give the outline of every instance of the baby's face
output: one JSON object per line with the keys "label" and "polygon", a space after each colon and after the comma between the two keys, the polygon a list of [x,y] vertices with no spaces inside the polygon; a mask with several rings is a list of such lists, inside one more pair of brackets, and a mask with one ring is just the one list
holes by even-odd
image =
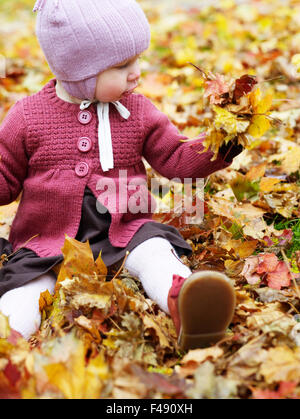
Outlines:
{"label": "baby's face", "polygon": [[113,67],[106,70],[98,75],[96,87],[96,94],[95,92],[96,99],[102,102],[111,102],[120,100],[123,96],[127,94],[132,92],[138,85],[138,81],[140,77],[139,55],[127,60]]}

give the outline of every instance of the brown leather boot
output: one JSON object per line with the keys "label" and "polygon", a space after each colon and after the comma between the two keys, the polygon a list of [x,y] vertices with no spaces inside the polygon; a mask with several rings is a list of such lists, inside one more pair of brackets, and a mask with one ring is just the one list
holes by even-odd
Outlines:
{"label": "brown leather boot", "polygon": [[228,277],[224,274],[214,271],[198,271],[185,278],[178,275],[173,275],[173,283],[168,295],[168,307],[176,329],[178,337],[178,344],[181,349],[186,350],[195,348],[204,347],[214,344],[224,337],[225,332],[231,321],[233,316],[236,302],[235,291]]}

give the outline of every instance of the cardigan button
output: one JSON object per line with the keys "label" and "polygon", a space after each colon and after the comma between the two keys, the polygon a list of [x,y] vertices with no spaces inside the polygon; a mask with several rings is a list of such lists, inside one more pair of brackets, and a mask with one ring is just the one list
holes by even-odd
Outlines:
{"label": "cardigan button", "polygon": [[92,142],[90,138],[86,137],[80,137],[77,143],[77,148],[78,146],[79,151],[84,152],[88,152],[92,147]]}
{"label": "cardigan button", "polygon": [[90,111],[84,110],[85,111],[80,111],[78,114],[78,119],[81,124],[87,124],[91,121],[92,117],[92,115]]}
{"label": "cardigan button", "polygon": [[85,162],[81,162],[77,163],[75,168],[75,172],[77,176],[82,177],[86,176],[89,171],[89,165]]}

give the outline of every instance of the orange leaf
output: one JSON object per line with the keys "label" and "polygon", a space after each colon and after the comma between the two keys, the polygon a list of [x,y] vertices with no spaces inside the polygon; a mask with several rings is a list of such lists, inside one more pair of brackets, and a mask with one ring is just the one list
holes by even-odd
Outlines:
{"label": "orange leaf", "polygon": [[264,177],[263,177],[260,182],[259,188],[260,186],[260,191],[263,192],[267,193],[272,191],[273,190],[273,186],[280,182],[281,180],[276,178]]}
{"label": "orange leaf", "polygon": [[250,181],[256,180],[264,176],[267,165],[267,163],[263,163],[256,166],[252,167],[246,175],[246,179]]}

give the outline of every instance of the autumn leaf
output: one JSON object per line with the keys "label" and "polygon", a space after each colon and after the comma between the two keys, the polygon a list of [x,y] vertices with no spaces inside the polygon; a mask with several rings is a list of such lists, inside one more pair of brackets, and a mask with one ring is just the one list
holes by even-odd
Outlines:
{"label": "autumn leaf", "polygon": [[262,94],[259,88],[249,94],[249,99],[253,109],[254,115],[251,120],[251,123],[248,129],[247,133],[256,138],[260,137],[269,129],[271,125],[270,121],[267,117],[269,111],[272,105],[272,94],[267,94],[262,99]]}
{"label": "autumn leaf", "polygon": [[50,363],[45,365],[44,367],[50,383],[57,387],[67,399],[96,399],[100,397],[102,386],[102,379],[107,377],[107,370],[102,355],[99,355],[86,366],[85,357],[85,350],[83,342],[74,339],[74,351],[69,356],[67,362]]}
{"label": "autumn leaf", "polygon": [[265,278],[267,285],[271,288],[280,290],[283,287],[289,287],[291,280],[291,275],[289,270],[285,262],[278,260],[277,256],[273,253],[260,255],[256,257],[251,257],[247,259],[243,270],[241,274],[246,277],[248,284],[256,284],[260,282]]}
{"label": "autumn leaf", "polygon": [[299,348],[292,349],[284,345],[273,348],[270,348],[267,356],[264,362],[260,368],[260,372],[264,377],[266,383],[283,382],[289,382],[297,380],[298,375],[299,371],[299,362],[300,352]]}
{"label": "autumn leaf", "polygon": [[261,178],[265,175],[266,167],[267,169],[267,165],[266,163],[262,163],[262,164],[251,167],[251,168],[246,175],[246,179],[250,181],[251,181],[257,180]]}
{"label": "autumn leaf", "polygon": [[81,274],[93,276],[94,274],[98,275],[102,278],[105,278],[107,274],[107,268],[101,260],[101,253],[95,263],[94,259],[93,254],[90,247],[89,242],[83,243],[66,235],[64,245],[62,249],[62,253],[64,257],[63,263],[62,263],[58,278],[58,284],[66,278],[72,278],[73,276],[77,276]]}
{"label": "autumn leaf", "polygon": [[257,81],[255,77],[250,75],[243,75],[243,76],[236,80],[235,83],[235,88],[233,94],[235,102],[236,101],[237,101],[243,96],[249,93],[253,88],[256,83],[257,85]]}
{"label": "autumn leaf", "polygon": [[270,390],[252,389],[252,398],[255,399],[274,399],[299,398],[295,395],[294,391],[297,384],[296,382],[280,382],[279,387],[278,389],[274,391]]}
{"label": "autumn leaf", "polygon": [[251,123],[248,129],[247,133],[251,135],[252,137],[257,138],[261,137],[270,127],[271,126],[270,122],[268,118],[262,115],[256,115],[251,119]]}
{"label": "autumn leaf", "polygon": [[261,192],[269,193],[270,192],[274,189],[273,187],[281,181],[280,179],[267,177],[262,177],[260,181],[259,188]]}
{"label": "autumn leaf", "polygon": [[229,92],[229,87],[227,83],[225,81],[224,76],[217,73],[214,80],[208,81],[205,82],[205,90],[204,97],[209,97],[211,105],[212,104],[221,104],[223,101],[222,95],[225,93]]}
{"label": "autumn leaf", "polygon": [[271,288],[280,290],[282,287],[286,287],[290,286],[291,280],[291,275],[289,270],[285,262],[281,261],[277,263],[277,265],[275,270],[271,272],[268,273],[267,278],[268,286]]}
{"label": "autumn leaf", "polygon": [[225,109],[222,108],[218,106],[214,106],[213,109],[216,114],[216,117],[214,123],[216,129],[223,129],[229,134],[231,134],[236,135],[234,134],[245,132],[249,125],[249,121],[242,120],[238,120],[238,118],[233,114]]}
{"label": "autumn leaf", "polygon": [[161,327],[161,325],[153,320],[153,318],[148,315],[144,315],[143,317],[143,321],[145,329],[147,334],[149,334],[149,329],[151,329],[155,331],[155,333],[159,340],[159,343],[162,348],[166,348],[170,347],[171,343],[170,339],[167,334]]}

